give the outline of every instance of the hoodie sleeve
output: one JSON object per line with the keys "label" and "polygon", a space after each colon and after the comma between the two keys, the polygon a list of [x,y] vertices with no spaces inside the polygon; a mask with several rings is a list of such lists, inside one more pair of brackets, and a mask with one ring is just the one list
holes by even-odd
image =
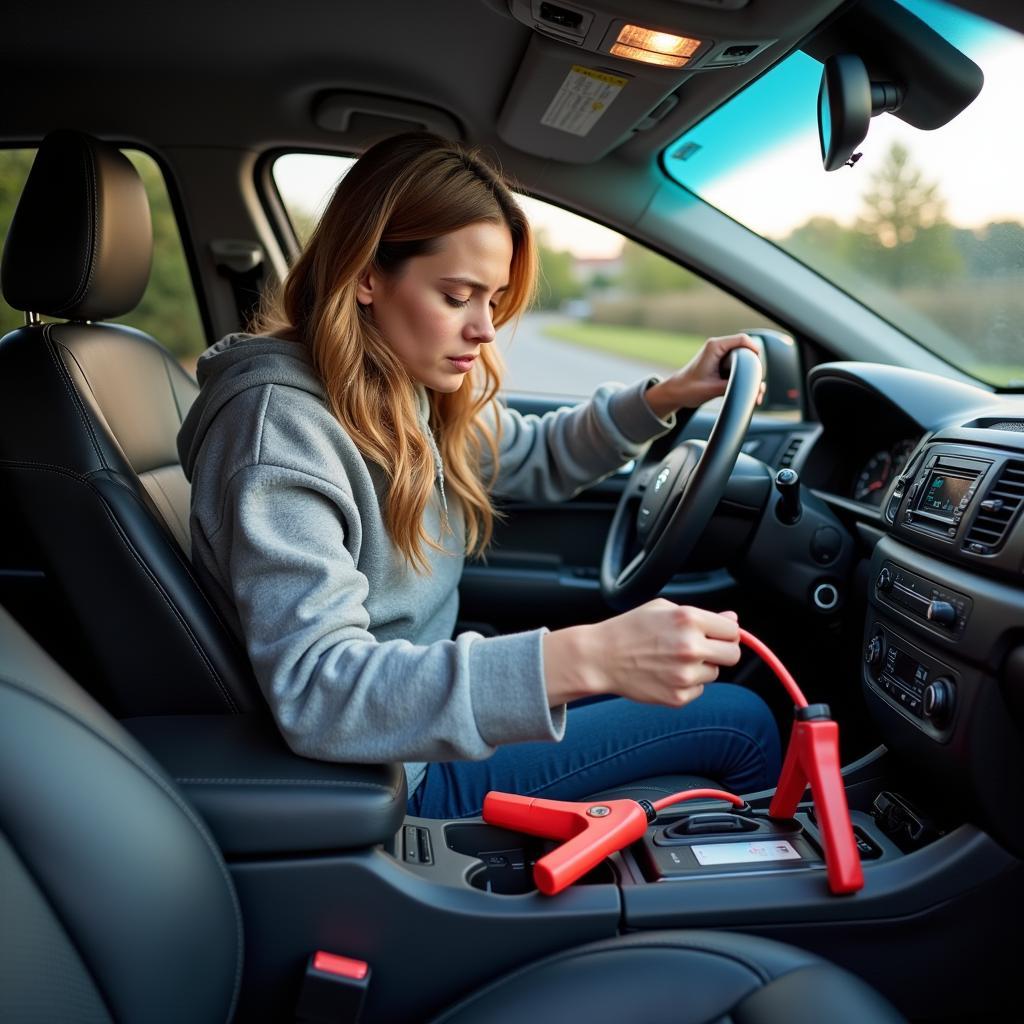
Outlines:
{"label": "hoodie sleeve", "polygon": [[[650,441],[674,427],[675,417],[659,420],[647,403],[643,393],[660,378],[650,376],[629,387],[613,384],[602,385],[589,401],[573,407],[564,407],[541,415],[524,415],[497,403],[493,406],[500,420],[499,471],[494,487],[496,496],[521,500],[562,501],[602,479],[642,452]],[[491,465],[485,445],[483,467],[484,480],[489,479]]]}
{"label": "hoodie sleeve", "polygon": [[358,509],[344,488],[300,471],[259,463],[238,471],[228,485],[226,504],[214,544],[242,625],[246,645],[257,678],[285,738],[296,753],[313,758],[367,762],[479,759],[489,756],[499,744],[532,740],[559,740],[564,732],[564,708],[548,708],[543,674],[542,629],[488,639],[472,633],[422,646],[398,639],[379,643],[368,630],[367,579],[357,568],[346,545],[346,533],[360,530]]}

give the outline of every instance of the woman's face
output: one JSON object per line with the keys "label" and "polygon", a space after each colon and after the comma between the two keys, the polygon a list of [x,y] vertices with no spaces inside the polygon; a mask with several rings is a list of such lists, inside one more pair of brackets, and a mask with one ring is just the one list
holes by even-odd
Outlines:
{"label": "woman's face", "polygon": [[364,306],[371,306],[373,317],[385,340],[417,381],[438,392],[458,391],[484,345],[494,341],[493,315],[501,294],[508,286],[513,247],[510,231],[504,223],[477,222],[442,237],[435,253],[409,259],[394,275],[368,270],[358,282],[357,299]]}

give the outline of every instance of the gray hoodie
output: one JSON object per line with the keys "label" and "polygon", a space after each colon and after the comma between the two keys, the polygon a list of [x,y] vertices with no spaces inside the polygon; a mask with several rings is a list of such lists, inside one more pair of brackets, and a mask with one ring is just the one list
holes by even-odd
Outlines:
{"label": "gray hoodie", "polygon": [[[486,758],[502,743],[561,739],[565,726],[564,708],[547,707],[541,644],[545,629],[489,638],[468,631],[452,639],[464,555],[464,520],[457,502],[445,502],[441,461],[429,427],[426,392],[419,390],[421,424],[435,454],[438,487],[425,513],[425,530],[445,547],[443,553],[426,549],[431,572],[418,575],[392,543],[382,516],[387,482],[379,466],[366,460],[330,411],[305,345],[238,333],[224,338],[201,355],[196,371],[201,389],[179,433],[177,448],[191,483],[191,557],[202,584],[246,646],[256,676],[285,739],[296,753],[318,759],[359,762],[405,761],[410,794],[422,780],[426,762]],[[649,378],[629,388],[604,384],[587,403],[536,417],[500,407],[502,432],[496,497],[557,502],[610,474],[672,425],[655,417],[643,396]]]}

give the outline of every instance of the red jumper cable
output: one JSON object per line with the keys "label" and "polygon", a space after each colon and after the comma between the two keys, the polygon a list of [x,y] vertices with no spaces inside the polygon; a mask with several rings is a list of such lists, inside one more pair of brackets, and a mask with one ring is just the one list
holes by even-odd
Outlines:
{"label": "red jumper cable", "polygon": [[[556,894],[603,861],[609,855],[640,839],[662,808],[690,799],[719,799],[743,808],[743,798],[720,790],[694,789],[670,795],[652,803],[624,798],[597,803],[548,800],[492,791],[486,795],[482,815],[486,822],[530,834],[564,841],[562,845],[536,861],[533,877],[539,890],[548,895]],[[774,819],[792,819],[806,787],[810,785],[824,850],[829,888],[835,894],[853,893],[863,888],[863,875],[841,776],[837,724],[831,720],[827,704],[809,705],[796,682],[777,656],[753,635],[740,628],[739,641],[760,656],[774,672],[795,704],[795,720],[776,790],[767,814]]]}

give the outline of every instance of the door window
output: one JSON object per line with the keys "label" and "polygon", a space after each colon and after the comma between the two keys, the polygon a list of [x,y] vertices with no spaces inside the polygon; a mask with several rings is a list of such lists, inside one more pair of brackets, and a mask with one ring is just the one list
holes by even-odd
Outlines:
{"label": "door window", "polygon": [[[515,325],[506,325],[498,339],[507,368],[504,385],[506,391],[573,397],[588,397],[601,383],[612,380],[630,382],[648,374],[668,374],[685,364],[709,336],[731,334],[746,328],[777,327],[752,308],[670,260],[593,221],[531,197],[518,196],[537,235],[541,260],[541,277],[535,306]],[[333,155],[285,154],[273,164],[273,177],[300,244],[306,241],[337,184],[354,160]]]}

